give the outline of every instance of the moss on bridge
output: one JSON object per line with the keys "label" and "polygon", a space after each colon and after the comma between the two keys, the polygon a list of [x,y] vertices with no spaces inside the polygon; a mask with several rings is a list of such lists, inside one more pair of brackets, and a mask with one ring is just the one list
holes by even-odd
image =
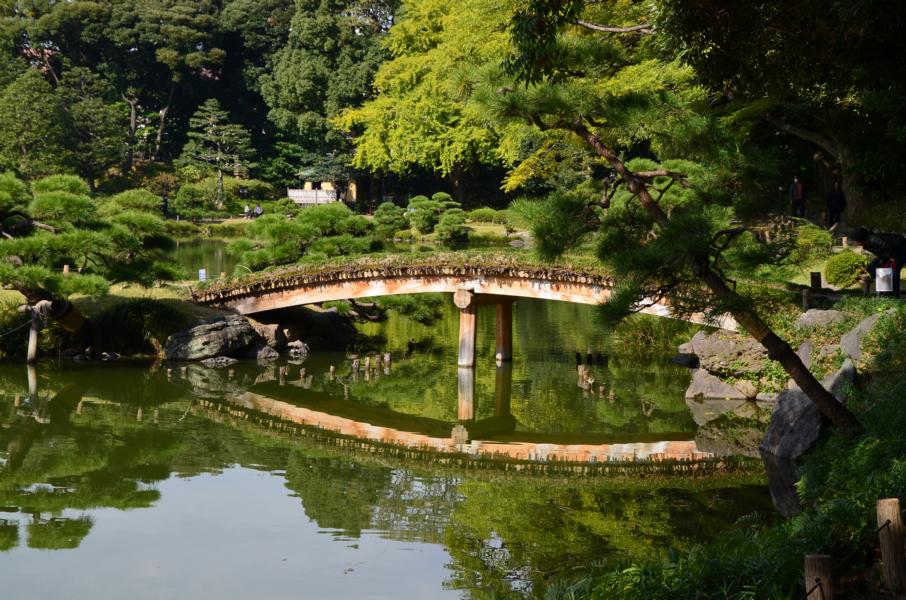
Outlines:
{"label": "moss on bridge", "polygon": [[433,276],[492,276],[611,286],[613,281],[598,261],[588,256],[568,256],[557,262],[543,262],[524,251],[473,251],[437,253],[439,252],[370,255],[291,265],[248,274],[244,276],[215,281],[199,287],[192,293],[193,299],[200,304],[216,303],[227,299],[248,296],[319,283],[364,279]]}

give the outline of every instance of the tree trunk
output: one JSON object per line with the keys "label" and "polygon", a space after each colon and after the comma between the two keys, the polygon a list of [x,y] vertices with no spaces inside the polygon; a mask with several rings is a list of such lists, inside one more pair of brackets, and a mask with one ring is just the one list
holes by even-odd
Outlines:
{"label": "tree trunk", "polygon": [[449,178],[453,192],[454,199],[462,205],[464,198],[463,172],[462,165],[456,164],[449,175]]}
{"label": "tree trunk", "polygon": [[859,212],[864,211],[867,207],[867,199],[865,194],[857,182],[851,167],[852,163],[851,154],[847,147],[838,143],[840,150],[838,154],[837,159],[839,165],[841,189],[846,199],[846,214],[850,217]]}
{"label": "tree trunk", "polygon": [[159,159],[161,147],[162,145],[167,115],[171,107],[176,87],[176,82],[171,80],[171,85],[165,106],[159,111],[159,123],[155,143],[155,147],[151,159],[155,161]]}
{"label": "tree trunk", "polygon": [[216,206],[217,210],[223,210],[224,206],[224,176],[222,168],[218,168],[217,196]]}
{"label": "tree trunk", "polygon": [[123,167],[123,174],[125,175],[129,173],[133,167],[137,127],[137,114],[138,98],[128,98],[123,94],[123,100],[130,106],[130,114],[128,130],[128,140],[127,151]]}
{"label": "tree trunk", "polygon": [[[786,342],[776,335],[762,319],[752,311],[744,309],[735,309],[730,312],[740,325],[767,350],[769,358],[780,363],[797,384],[825,417],[835,426],[849,434],[859,434],[863,429],[856,417],[824,387],[805,366],[799,357]],[[608,162],[621,177],[629,189],[639,200],[642,206],[653,220],[663,228],[669,226],[669,218],[648,190],[648,185],[626,167],[622,160],[584,125],[576,125],[574,131],[588,142],[596,152]],[[711,291],[720,302],[732,306],[740,306],[744,304],[738,294],[727,286],[723,279],[711,270],[707,256],[690,257],[691,266],[695,274]]]}

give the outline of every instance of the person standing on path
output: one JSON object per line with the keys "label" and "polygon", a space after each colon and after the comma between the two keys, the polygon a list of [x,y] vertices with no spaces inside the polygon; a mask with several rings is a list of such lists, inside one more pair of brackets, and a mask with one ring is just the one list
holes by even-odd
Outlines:
{"label": "person standing on path", "polygon": [[832,189],[828,192],[827,199],[828,221],[828,228],[839,222],[846,207],[846,199],[839,181],[835,180]]}
{"label": "person standing on path", "polygon": [[789,188],[789,196],[792,206],[792,216],[803,218],[805,217],[805,190],[798,176],[794,176],[793,181]]}

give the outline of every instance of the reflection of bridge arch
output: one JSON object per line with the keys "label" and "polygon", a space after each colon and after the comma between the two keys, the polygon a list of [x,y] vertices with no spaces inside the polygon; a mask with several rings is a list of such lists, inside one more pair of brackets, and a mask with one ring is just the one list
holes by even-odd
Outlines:
{"label": "reflection of bridge arch", "polygon": [[[275,272],[268,277],[230,285],[224,285],[204,290],[195,297],[198,303],[229,309],[244,315],[320,302],[394,295],[446,292],[455,294],[455,302],[460,311],[459,366],[468,367],[474,366],[478,305],[496,304],[497,358],[504,361],[512,358],[512,301],[518,298],[535,298],[596,305],[608,301],[614,281],[605,275],[569,268],[551,268],[504,265],[464,265],[460,266],[426,265],[411,266],[359,265],[345,268],[326,268],[320,271],[294,270]],[[671,317],[669,306],[652,302],[640,312],[665,317]],[[736,329],[732,319],[725,319],[721,326],[730,329]],[[692,316],[692,321],[703,322],[702,316]]]}
{"label": "reflection of bridge arch", "polygon": [[612,435],[585,434],[578,436],[560,434],[520,433],[515,431],[515,420],[510,412],[511,367],[505,364],[497,368],[493,417],[475,421],[473,369],[460,368],[458,379],[458,424],[396,412],[385,408],[371,407],[363,419],[361,408],[350,410],[345,401],[323,399],[306,406],[290,400],[295,396],[290,387],[270,384],[258,386],[226,399],[229,405],[286,423],[319,429],[366,443],[384,444],[425,451],[522,461],[581,463],[604,463],[646,461],[697,461],[714,458],[714,454],[701,451],[694,440],[680,439],[653,438],[649,441],[616,441]]}

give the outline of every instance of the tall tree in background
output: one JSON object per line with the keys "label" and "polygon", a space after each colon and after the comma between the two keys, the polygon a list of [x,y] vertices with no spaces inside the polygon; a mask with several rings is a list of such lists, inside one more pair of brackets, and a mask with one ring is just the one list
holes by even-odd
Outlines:
{"label": "tall tree in background", "polygon": [[217,174],[217,199],[216,204],[218,211],[224,207],[224,172],[228,170],[234,173],[245,171],[252,165],[251,159],[255,153],[251,145],[251,138],[247,130],[241,125],[230,123],[228,114],[221,109],[219,102],[215,99],[208,99],[190,119],[189,139],[178,162],[185,164],[192,164],[214,169]]}
{"label": "tall tree in background", "polygon": [[906,184],[901,166],[906,159],[906,118],[901,105],[906,93],[906,35],[906,10],[899,0],[828,0],[737,2],[729,0],[664,0],[658,23],[664,36],[711,88],[722,93],[726,111],[736,110],[750,124],[757,119],[811,145],[832,176],[842,181],[850,213],[866,209],[870,200],[889,198],[890,191]]}
{"label": "tall tree in background", "polygon": [[128,53],[135,53],[139,56],[152,51],[157,66],[164,70],[165,88],[155,90],[159,107],[158,120],[151,158],[156,161],[161,155],[167,121],[178,89],[190,76],[199,79],[216,79],[218,66],[224,61],[225,51],[219,47],[218,4],[211,0],[112,0],[111,32],[119,49]]}
{"label": "tall tree in background", "polygon": [[30,178],[51,174],[62,168],[64,131],[62,126],[64,111],[52,87],[41,72],[35,69],[28,69],[0,93],[0,161],[5,169],[12,169],[24,176]]}
{"label": "tall tree in background", "polygon": [[820,384],[789,345],[766,324],[755,301],[738,292],[730,274],[744,265],[769,256],[775,249],[761,245],[745,228],[733,223],[733,192],[739,188],[747,160],[738,143],[710,112],[709,98],[698,84],[693,71],[662,51],[652,34],[650,5],[611,1],[586,4],[580,0],[530,0],[521,4],[510,25],[515,50],[507,65],[516,82],[501,76],[477,83],[474,98],[500,120],[525,120],[540,130],[583,141],[613,176],[604,194],[598,189],[566,189],[554,193],[535,211],[535,236],[542,252],[552,257],[579,243],[585,232],[596,231],[599,237],[599,257],[609,265],[617,283],[608,307],[612,313],[627,314],[653,301],[665,300],[678,312],[704,311],[712,315],[727,312],[778,361],[814,404],[837,427],[852,434],[862,429],[853,414]]}
{"label": "tall tree in background", "polygon": [[79,175],[85,179],[93,191],[97,179],[101,178],[110,168],[121,164],[127,148],[126,123],[126,112],[124,104],[110,102],[114,92],[110,84],[86,68],[78,67],[66,72],[56,92],[65,108],[66,122],[65,144],[68,151],[67,161]]}
{"label": "tall tree in background", "polygon": [[374,85],[378,95],[361,107],[347,110],[335,121],[345,130],[355,136],[356,150],[354,161],[356,167],[373,171],[406,174],[414,168],[422,168],[448,178],[455,192],[460,190],[464,173],[478,164],[493,164],[502,160],[499,133],[494,126],[462,105],[461,99],[470,91],[468,85],[458,86],[458,75],[476,71],[492,61],[499,61],[509,43],[505,28],[512,11],[512,4],[479,0],[452,3],[441,0],[410,0],[404,4],[400,18],[388,34],[385,44],[391,57],[377,72]]}
{"label": "tall tree in background", "polygon": [[304,167],[312,176],[330,179],[337,178],[335,166],[349,162],[351,146],[347,137],[332,126],[329,120],[346,108],[359,105],[370,96],[373,75],[384,56],[380,41],[392,23],[397,0],[296,0],[288,41],[273,57],[273,72],[261,76],[261,91],[270,108],[270,119],[280,129],[286,132],[286,142],[296,143],[306,152],[296,166],[300,172]]}

